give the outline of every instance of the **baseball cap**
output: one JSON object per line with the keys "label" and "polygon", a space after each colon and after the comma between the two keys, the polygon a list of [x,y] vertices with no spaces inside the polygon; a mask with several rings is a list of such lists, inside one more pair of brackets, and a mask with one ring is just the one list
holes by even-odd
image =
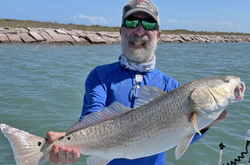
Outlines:
{"label": "baseball cap", "polygon": [[131,15],[132,14],[136,12],[144,12],[148,14],[153,17],[158,25],[159,25],[159,14],[158,9],[154,3],[152,1],[148,0],[130,0],[124,7],[123,9],[122,24],[124,23],[124,19]]}

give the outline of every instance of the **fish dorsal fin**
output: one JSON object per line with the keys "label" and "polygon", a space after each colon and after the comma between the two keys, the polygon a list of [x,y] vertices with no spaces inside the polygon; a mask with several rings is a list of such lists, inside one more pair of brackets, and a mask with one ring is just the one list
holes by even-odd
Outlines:
{"label": "fish dorsal fin", "polygon": [[160,89],[156,87],[150,87],[146,85],[141,88],[138,96],[138,100],[136,101],[135,108],[137,108],[149,102],[162,95],[166,93],[167,92],[163,91]]}
{"label": "fish dorsal fin", "polygon": [[84,117],[84,118],[77,122],[69,128],[65,135],[67,135],[69,134],[85,128],[102,122],[116,117],[121,115],[131,110],[131,108],[126,107],[120,103],[118,102],[114,102],[109,106],[103,109],[92,113]]}

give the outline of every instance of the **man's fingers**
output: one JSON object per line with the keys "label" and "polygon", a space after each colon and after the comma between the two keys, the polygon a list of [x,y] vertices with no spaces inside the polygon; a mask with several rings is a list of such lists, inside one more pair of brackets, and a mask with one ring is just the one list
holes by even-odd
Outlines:
{"label": "man's fingers", "polygon": [[81,153],[76,150],[71,151],[73,152],[73,157],[75,162],[78,162],[80,159],[82,155],[80,154]]}
{"label": "man's fingers", "polygon": [[65,132],[55,132],[49,131],[46,136],[47,136],[48,141],[51,143],[53,143],[56,139],[65,135]]}
{"label": "man's fingers", "polygon": [[228,115],[227,109],[225,109],[217,119],[217,120],[221,120],[225,119]]}
{"label": "man's fingers", "polygon": [[59,148],[58,159],[61,164],[66,164],[67,162],[67,158],[64,150],[60,149]]}
{"label": "man's fingers", "polygon": [[54,144],[50,153],[50,158],[49,159],[52,164],[57,164],[58,162],[58,158],[59,146],[55,144],[55,146]]}
{"label": "man's fingers", "polygon": [[209,128],[215,125],[221,121],[221,120],[225,119],[228,115],[227,109],[225,109],[217,119],[216,119],[207,126],[203,129],[205,129]]}
{"label": "man's fingers", "polygon": [[48,132],[46,136],[49,142],[52,143],[56,140],[55,134],[56,133],[51,131],[49,132]]}
{"label": "man's fingers", "polygon": [[67,162],[68,164],[72,164],[75,163],[74,157],[72,153],[73,152],[70,152],[66,151]]}
{"label": "man's fingers", "polygon": [[[74,149],[70,149],[63,146],[60,146],[56,144],[54,144],[50,153],[50,157],[49,159],[52,164],[58,164],[56,163],[67,164],[74,164],[74,163],[79,161],[81,157],[82,156],[78,150]],[[57,139],[59,137],[64,136],[65,133],[60,133],[48,132],[47,134],[48,140],[50,136],[50,138],[53,142],[53,138]]]}

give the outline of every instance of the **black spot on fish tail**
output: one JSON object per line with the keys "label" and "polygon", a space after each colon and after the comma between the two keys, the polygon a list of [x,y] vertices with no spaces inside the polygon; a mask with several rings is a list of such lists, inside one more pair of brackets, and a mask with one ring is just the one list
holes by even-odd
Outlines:
{"label": "black spot on fish tail", "polygon": [[36,144],[40,147],[42,143],[40,141]]}

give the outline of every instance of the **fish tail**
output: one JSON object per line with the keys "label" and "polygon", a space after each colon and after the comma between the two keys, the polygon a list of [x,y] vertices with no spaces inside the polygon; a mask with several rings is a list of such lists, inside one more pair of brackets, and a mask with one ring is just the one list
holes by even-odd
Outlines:
{"label": "fish tail", "polygon": [[9,126],[5,124],[0,124],[0,127],[2,131],[5,136],[9,141],[11,145],[17,165],[41,165],[48,160],[50,155],[51,145],[48,141],[47,139],[35,135],[29,134],[29,133]]}

